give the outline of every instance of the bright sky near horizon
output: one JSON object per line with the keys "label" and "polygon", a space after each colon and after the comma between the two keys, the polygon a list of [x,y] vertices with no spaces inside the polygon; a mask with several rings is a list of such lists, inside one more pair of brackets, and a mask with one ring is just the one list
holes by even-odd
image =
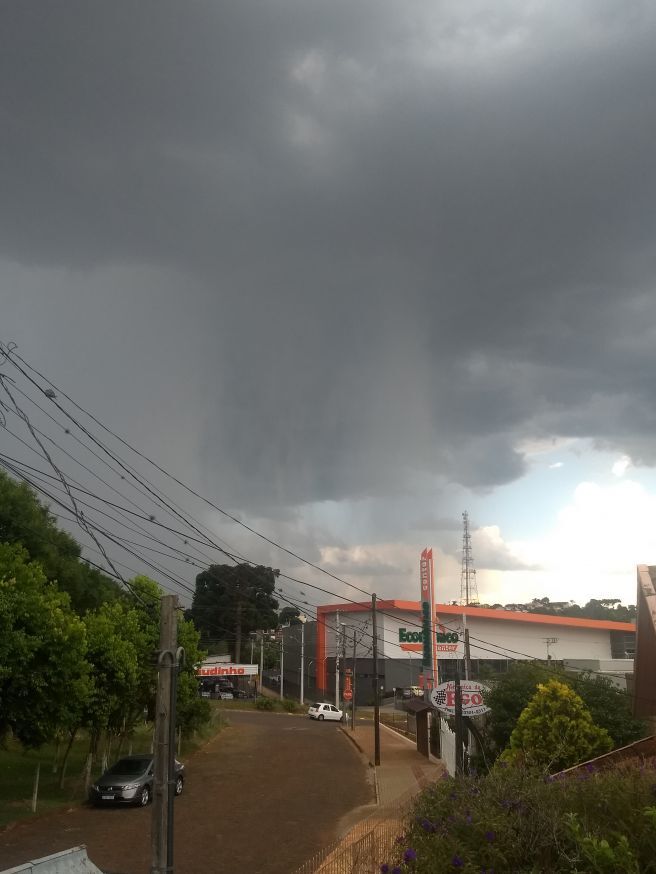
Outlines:
{"label": "bright sky near horizon", "polygon": [[[461,512],[470,512],[480,599],[486,603],[616,597],[635,603],[635,564],[656,562],[656,489],[655,274],[656,6],[639,0],[425,2],[421,0],[183,2],[179,0],[66,1],[49,7],[32,0],[8,0],[0,33],[3,195],[0,199],[0,341],[16,340],[20,352],[88,409],[195,488],[290,548],[380,596],[417,597],[420,549],[433,545],[441,601],[459,597]],[[220,535],[261,562],[299,574],[301,566],[201,507],[194,508]],[[0,430],[0,453],[23,451]]]}

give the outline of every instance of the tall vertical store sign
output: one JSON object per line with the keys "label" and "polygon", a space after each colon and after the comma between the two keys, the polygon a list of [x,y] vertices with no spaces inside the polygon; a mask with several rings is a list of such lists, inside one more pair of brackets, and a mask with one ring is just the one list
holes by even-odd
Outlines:
{"label": "tall vertical store sign", "polygon": [[437,680],[437,657],[435,648],[433,644],[433,624],[435,612],[434,601],[434,573],[432,549],[427,548],[422,551],[420,559],[420,577],[423,642],[422,671],[427,688],[433,688]]}

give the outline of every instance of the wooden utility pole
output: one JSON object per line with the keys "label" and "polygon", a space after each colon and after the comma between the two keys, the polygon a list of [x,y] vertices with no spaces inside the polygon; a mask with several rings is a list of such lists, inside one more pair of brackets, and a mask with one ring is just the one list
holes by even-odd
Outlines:
{"label": "wooden utility pole", "polygon": [[173,874],[167,860],[167,850],[169,842],[169,793],[174,792],[173,775],[169,773],[170,769],[171,752],[169,748],[171,735],[171,693],[173,672],[176,668],[177,626],[177,612],[178,600],[176,595],[167,595],[161,597],[160,629],[154,741],[154,768],[151,837],[151,874]]}
{"label": "wooden utility pole", "polygon": [[340,637],[340,614],[338,609],[336,613],[335,638],[335,707],[340,710]]}
{"label": "wooden utility pole", "polygon": [[356,648],[357,644],[356,637],[356,632],[354,628],[353,633],[353,645],[352,668],[352,696],[351,712],[351,730],[354,731],[355,729],[356,695]]}
{"label": "wooden utility pole", "polygon": [[464,640],[464,677],[466,681],[472,679],[471,672],[471,660],[470,649],[469,630],[466,626],[466,617],[465,617]]}
{"label": "wooden utility pole", "polygon": [[380,766],[380,718],[379,695],[378,655],[377,618],[376,606],[377,598],[375,592],[372,596],[373,645],[373,662],[374,684],[374,762],[375,766]]}
{"label": "wooden utility pole", "polygon": [[455,681],[455,759],[456,775],[459,776],[463,774],[463,738],[464,730],[462,708],[462,693],[460,675],[459,669]]}

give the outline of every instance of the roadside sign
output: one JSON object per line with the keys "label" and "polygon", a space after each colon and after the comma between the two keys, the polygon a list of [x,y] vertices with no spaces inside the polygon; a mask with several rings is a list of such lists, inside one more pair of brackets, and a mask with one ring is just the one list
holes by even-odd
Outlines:
{"label": "roadside sign", "polygon": [[[484,714],[491,709],[484,703],[484,695],[489,689],[479,682],[468,680],[462,680],[460,684],[462,692],[462,716],[475,716]],[[437,709],[449,715],[455,715],[455,681],[449,681],[441,684],[430,692],[430,703]]]}
{"label": "roadside sign", "polygon": [[350,701],[352,698],[352,692],[349,688],[343,691],[343,696],[342,696],[345,701]]}

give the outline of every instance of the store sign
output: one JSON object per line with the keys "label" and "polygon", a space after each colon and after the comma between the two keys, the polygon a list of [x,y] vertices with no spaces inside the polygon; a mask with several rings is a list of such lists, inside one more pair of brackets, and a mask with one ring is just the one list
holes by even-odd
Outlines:
{"label": "store sign", "polygon": [[[462,680],[460,684],[461,690],[463,716],[476,716],[484,714],[491,709],[484,703],[484,694],[489,691],[488,687],[475,681],[467,680]],[[430,694],[430,701],[435,708],[448,715],[455,715],[455,681],[449,681],[439,685]]]}
{"label": "store sign", "polygon": [[258,671],[258,666],[254,664],[233,664],[222,663],[218,664],[200,665],[196,671],[197,676],[204,677],[220,677],[251,676],[257,675]]}
{"label": "store sign", "polygon": [[[462,658],[462,636],[461,632],[448,629],[439,625],[433,640],[439,658]],[[411,630],[401,627],[398,631],[400,648],[406,651],[422,651],[425,638],[425,631],[420,629]]]}
{"label": "store sign", "polygon": [[423,551],[420,564],[421,601],[429,601],[430,597],[429,565],[426,550]]}

